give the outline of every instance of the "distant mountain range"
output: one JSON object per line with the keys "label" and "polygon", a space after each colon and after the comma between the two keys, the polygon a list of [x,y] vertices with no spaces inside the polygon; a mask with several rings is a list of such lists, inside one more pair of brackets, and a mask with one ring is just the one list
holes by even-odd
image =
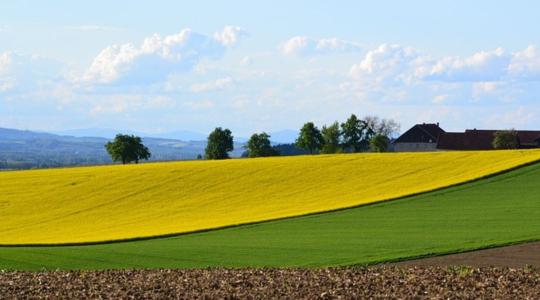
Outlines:
{"label": "distant mountain range", "polygon": [[128,134],[132,134],[143,137],[147,137],[179,140],[186,141],[202,141],[206,140],[207,136],[201,133],[190,131],[174,131],[165,133],[153,134],[129,130],[121,130],[106,128],[86,128],[82,129],[78,129],[57,131],[53,133],[60,135],[65,135],[77,137],[100,137],[109,139],[113,138],[118,133]]}
{"label": "distant mountain range", "polygon": [[[21,169],[51,167],[81,165],[105,164],[112,163],[104,147],[111,138],[99,137],[80,137],[22,130],[0,128],[0,169]],[[196,159],[198,155],[204,155],[204,150],[206,146],[206,141],[185,141],[174,139],[143,137],[143,142],[149,149],[152,154],[151,161]],[[231,152],[231,157],[239,157],[245,151],[244,144],[236,142],[235,150]]]}
{"label": "distant mountain range", "polygon": [[[63,131],[52,133],[13,129],[0,128],[0,169],[21,169],[51,167],[81,165],[90,165],[112,163],[103,145],[119,132],[141,136],[145,145],[149,148],[152,155],[151,160],[155,161],[196,159],[198,155],[204,155],[204,150],[206,146],[206,134],[188,131],[177,131],[153,135],[132,131],[123,131],[101,128],[93,128]],[[274,144],[284,144],[293,142],[298,132],[291,130],[285,130],[271,133],[271,139]],[[231,152],[231,157],[240,157],[245,150],[245,143],[248,138],[235,138],[235,150]]]}
{"label": "distant mountain range", "polygon": [[[132,134],[143,137],[180,140],[183,141],[205,141],[208,135],[199,132],[183,130],[160,133],[150,133],[128,130],[120,130],[108,128],[84,128],[82,129],[75,129],[52,132],[55,134],[64,136],[83,137],[100,137],[109,139],[113,138],[117,133]],[[298,131],[294,130],[280,130],[282,131],[270,132],[269,134],[273,143],[278,144],[293,143],[298,135]],[[246,142],[250,137],[245,137],[237,136],[233,134],[237,142]]]}

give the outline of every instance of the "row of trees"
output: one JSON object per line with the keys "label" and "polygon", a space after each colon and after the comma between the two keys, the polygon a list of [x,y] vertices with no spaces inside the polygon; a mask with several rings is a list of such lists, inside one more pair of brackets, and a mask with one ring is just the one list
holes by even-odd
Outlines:
{"label": "row of trees", "polygon": [[[399,132],[399,125],[392,120],[382,119],[369,116],[361,120],[353,114],[343,123],[339,124],[337,121],[328,126],[324,125],[320,131],[312,122],[304,123],[295,144],[299,148],[304,149],[311,154],[318,153],[330,153],[372,151],[383,152],[388,150],[390,136]],[[138,163],[142,159],[146,160],[150,158],[151,154],[147,147],[143,145],[140,137],[129,135],[118,134],[113,141],[107,143],[105,147],[113,161],[120,161],[124,164],[132,162]],[[234,143],[232,133],[229,129],[218,127],[208,135],[205,151],[205,159],[229,159],[229,152],[234,151]],[[270,137],[266,132],[252,134],[246,145],[247,157],[263,157],[281,155],[271,144]]]}
{"label": "row of trees", "polygon": [[[294,144],[298,147],[307,150],[310,154],[319,153],[330,153],[371,151],[382,152],[387,151],[389,147],[390,137],[399,132],[399,126],[395,121],[388,119],[379,119],[378,117],[370,116],[360,119],[354,113],[343,123],[339,124],[337,121],[328,126],[324,125],[320,131],[313,122],[306,122],[302,127],[298,138]],[[229,158],[228,153],[233,150],[233,137],[230,130],[219,127],[209,134],[205,155],[206,159],[222,159]],[[248,157],[263,157],[281,155],[271,144],[270,137],[266,132],[252,134],[246,145]]]}
{"label": "row of trees", "polygon": [[399,126],[394,120],[381,119],[374,117],[367,117],[362,120],[353,114],[343,123],[339,124],[337,121],[328,126],[324,125],[320,131],[312,122],[305,123],[301,129],[300,134],[296,142],[298,146],[307,150],[312,154],[317,153],[361,152],[370,150],[377,152],[384,152],[388,150],[391,136],[399,131]]}

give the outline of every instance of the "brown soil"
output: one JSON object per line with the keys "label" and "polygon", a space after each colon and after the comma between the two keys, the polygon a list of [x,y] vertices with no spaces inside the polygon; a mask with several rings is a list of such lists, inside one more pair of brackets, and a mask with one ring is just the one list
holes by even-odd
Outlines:
{"label": "brown soil", "polygon": [[429,267],[425,268],[415,268],[380,266],[369,268],[318,269],[246,269],[150,270],[84,271],[23,272],[0,272],[0,298],[5,299],[21,298],[78,299],[161,299],[176,298],[189,299],[193,298],[304,299],[376,299],[380,298],[401,299],[473,299],[477,298],[490,299],[534,299],[540,295],[540,272],[534,269],[482,268],[483,269]]}
{"label": "brown soil", "polygon": [[510,246],[468,252],[427,258],[404,261],[394,264],[400,266],[450,266],[463,265],[477,267],[486,267],[490,266],[501,267],[509,267],[516,268],[528,266],[540,267],[540,242],[528,243]]}

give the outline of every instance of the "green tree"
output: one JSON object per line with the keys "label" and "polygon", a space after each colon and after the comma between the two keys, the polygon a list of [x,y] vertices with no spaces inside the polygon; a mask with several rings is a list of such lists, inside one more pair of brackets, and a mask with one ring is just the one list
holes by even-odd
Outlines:
{"label": "green tree", "polygon": [[296,145],[301,148],[308,150],[310,154],[312,154],[320,149],[323,143],[323,138],[319,129],[311,122],[309,122],[304,124],[300,131],[299,136],[296,141]]}
{"label": "green tree", "polygon": [[370,147],[373,152],[384,152],[388,151],[390,141],[388,137],[386,135],[380,134],[376,134],[370,141]]}
{"label": "green tree", "polygon": [[364,122],[356,117],[353,113],[346,122],[341,124],[343,140],[343,144],[344,148],[350,151],[355,152],[359,152],[365,149],[366,143],[363,136],[364,134],[365,126]]}
{"label": "green tree", "polygon": [[277,151],[271,147],[270,137],[271,136],[264,132],[259,134],[253,134],[250,138],[247,144],[248,154],[249,157],[262,157],[273,156],[277,155]]}
{"label": "green tree", "polygon": [[150,158],[151,154],[146,146],[143,145],[141,138],[133,135],[129,135],[117,134],[114,140],[107,143],[105,147],[110,156],[113,161],[120,161],[124,164],[132,162],[138,163],[141,159],[147,160]]}
{"label": "green tree", "polygon": [[209,134],[207,141],[207,145],[205,151],[205,157],[208,159],[225,159],[229,158],[228,152],[234,150],[232,132],[228,129],[222,129],[221,127],[217,127],[214,131]]}
{"label": "green tree", "polygon": [[327,154],[340,152],[341,148],[340,141],[341,134],[339,124],[337,121],[331,125],[327,127],[326,125],[322,127],[321,133],[323,138],[323,144],[321,152]]}
{"label": "green tree", "polygon": [[494,138],[492,144],[495,149],[517,149],[519,146],[519,141],[517,132],[513,129],[510,130],[498,131],[494,133]]}

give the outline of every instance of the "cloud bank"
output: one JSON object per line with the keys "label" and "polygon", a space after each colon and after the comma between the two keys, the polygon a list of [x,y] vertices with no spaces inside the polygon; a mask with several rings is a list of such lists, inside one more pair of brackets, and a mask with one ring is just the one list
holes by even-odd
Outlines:
{"label": "cloud bank", "polygon": [[379,83],[395,83],[399,82],[408,84],[421,81],[456,82],[484,82],[525,79],[532,80],[540,79],[540,56],[536,47],[532,45],[521,51],[510,53],[501,48],[478,52],[468,57],[448,56],[436,59],[429,55],[421,53],[414,48],[397,45],[382,44],[376,48],[367,52],[360,62],[351,66],[349,73],[353,78],[368,80]]}
{"label": "cloud bank", "polygon": [[304,36],[295,36],[283,43],[280,48],[283,53],[287,55],[296,55],[300,56],[305,55],[340,53],[357,51],[361,51],[362,47],[356,43],[339,39],[334,37],[330,38],[316,39]]}
{"label": "cloud bank", "polygon": [[227,26],[220,31],[211,36],[195,32],[190,29],[184,29],[175,34],[164,36],[156,34],[146,38],[138,47],[132,43],[108,46],[97,55],[89,68],[82,77],[82,82],[104,84],[118,83],[125,84],[146,84],[164,80],[172,73],[190,70],[202,59],[215,59],[221,57],[228,47],[234,46],[245,33],[242,29],[236,26]]}

